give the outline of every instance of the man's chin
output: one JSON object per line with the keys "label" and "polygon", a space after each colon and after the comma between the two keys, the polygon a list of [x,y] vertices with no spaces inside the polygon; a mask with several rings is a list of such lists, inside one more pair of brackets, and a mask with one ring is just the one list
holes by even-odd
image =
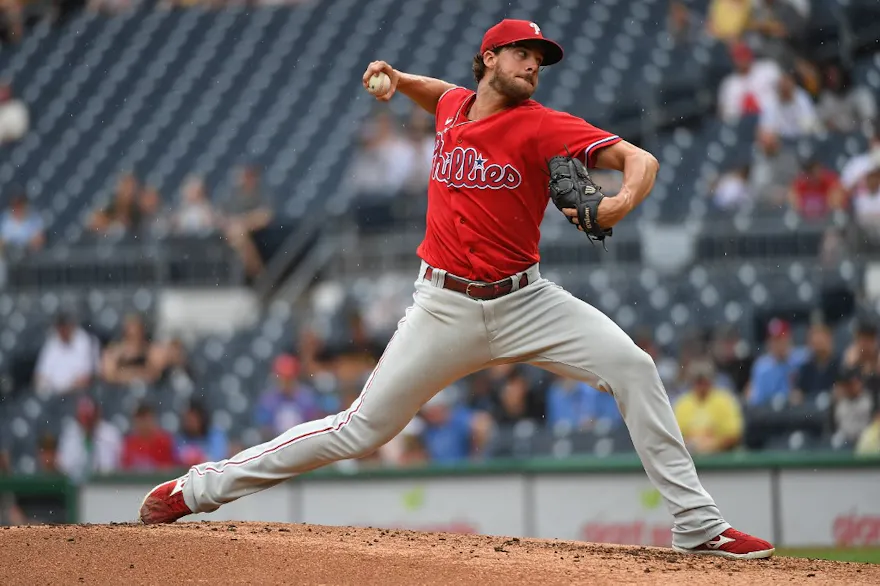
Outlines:
{"label": "man's chin", "polygon": [[524,83],[523,86],[528,86],[528,90],[524,87],[509,91],[505,94],[507,98],[508,103],[512,105],[518,104],[530,99],[534,91],[532,87]]}

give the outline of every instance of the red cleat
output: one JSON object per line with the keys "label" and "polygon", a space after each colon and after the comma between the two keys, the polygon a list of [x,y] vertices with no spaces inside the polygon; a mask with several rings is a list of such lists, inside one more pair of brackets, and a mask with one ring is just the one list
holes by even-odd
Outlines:
{"label": "red cleat", "polygon": [[738,559],[758,559],[771,557],[775,551],[773,545],[766,541],[731,528],[725,531],[713,539],[695,548],[690,549],[673,546],[674,551],[686,554],[707,555]]}
{"label": "red cleat", "polygon": [[166,482],[155,487],[145,497],[140,508],[139,515],[141,522],[148,525],[174,522],[180,518],[193,513],[184,502],[182,490],[187,476]]}

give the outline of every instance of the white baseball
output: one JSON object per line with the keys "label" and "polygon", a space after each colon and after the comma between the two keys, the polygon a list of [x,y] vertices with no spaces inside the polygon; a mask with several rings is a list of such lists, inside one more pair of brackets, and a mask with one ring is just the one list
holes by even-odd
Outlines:
{"label": "white baseball", "polygon": [[382,72],[373,75],[368,82],[368,88],[369,92],[375,95],[383,95],[389,91],[391,86],[391,79],[386,73]]}

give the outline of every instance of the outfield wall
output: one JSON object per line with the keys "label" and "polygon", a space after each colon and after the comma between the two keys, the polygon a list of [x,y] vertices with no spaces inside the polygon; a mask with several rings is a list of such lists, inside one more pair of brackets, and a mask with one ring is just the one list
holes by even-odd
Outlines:
{"label": "outfield wall", "polygon": [[[358,525],[583,540],[597,542],[668,546],[670,542],[671,517],[634,456],[598,460],[502,462],[456,468],[374,471],[348,474],[337,471],[316,472],[230,504],[215,513],[192,517],[196,519],[304,522],[331,525]],[[698,459],[697,463],[704,486],[714,497],[726,518],[738,528],[773,539],[779,547],[880,545],[880,459],[854,458],[835,454],[827,456],[755,454]],[[71,508],[66,517],[71,522],[99,523],[132,521],[143,495],[162,478],[123,476],[98,479],[78,490],[58,480],[33,480],[45,493],[47,481],[63,491]]]}

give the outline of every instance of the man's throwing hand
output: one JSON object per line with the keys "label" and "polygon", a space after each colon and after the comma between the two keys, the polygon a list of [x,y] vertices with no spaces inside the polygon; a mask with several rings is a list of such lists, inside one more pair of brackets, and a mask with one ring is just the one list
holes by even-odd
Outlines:
{"label": "man's throwing hand", "polygon": [[362,82],[365,89],[369,92],[369,83],[371,78],[375,75],[382,73],[386,74],[390,79],[390,86],[384,93],[378,94],[371,92],[370,93],[375,96],[377,100],[384,101],[389,101],[396,91],[400,78],[400,74],[387,63],[383,61],[374,61],[369,64],[364,74]]}

